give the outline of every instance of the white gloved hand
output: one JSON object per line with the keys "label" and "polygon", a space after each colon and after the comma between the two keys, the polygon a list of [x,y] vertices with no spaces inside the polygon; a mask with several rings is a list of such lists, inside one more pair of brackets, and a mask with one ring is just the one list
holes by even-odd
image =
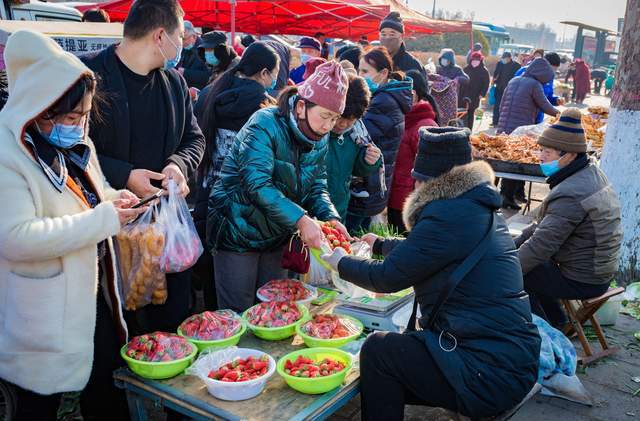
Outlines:
{"label": "white gloved hand", "polygon": [[331,253],[322,255],[321,258],[328,264],[329,264],[334,271],[338,272],[338,267],[340,260],[344,257],[349,255],[342,247],[338,247]]}

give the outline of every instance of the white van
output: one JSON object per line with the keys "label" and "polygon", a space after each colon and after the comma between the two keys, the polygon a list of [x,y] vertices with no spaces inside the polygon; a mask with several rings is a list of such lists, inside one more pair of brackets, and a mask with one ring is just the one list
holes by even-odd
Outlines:
{"label": "white van", "polygon": [[8,0],[3,0],[3,6],[0,10],[0,17],[4,20],[39,21],[65,21],[80,22],[83,14],[73,7],[33,0],[27,3],[11,5]]}

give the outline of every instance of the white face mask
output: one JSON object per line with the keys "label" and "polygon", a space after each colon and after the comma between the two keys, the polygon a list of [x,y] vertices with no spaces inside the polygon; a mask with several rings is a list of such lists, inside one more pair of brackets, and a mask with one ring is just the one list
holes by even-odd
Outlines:
{"label": "white face mask", "polygon": [[444,58],[440,60],[440,62],[441,66],[446,67],[449,65],[449,60]]}
{"label": "white face mask", "polygon": [[471,61],[471,66],[474,67],[478,67],[480,65],[480,61],[478,60],[475,60]]}

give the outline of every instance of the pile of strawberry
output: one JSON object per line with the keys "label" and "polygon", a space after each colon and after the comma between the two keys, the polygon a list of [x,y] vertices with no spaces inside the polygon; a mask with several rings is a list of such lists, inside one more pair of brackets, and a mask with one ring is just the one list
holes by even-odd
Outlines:
{"label": "pile of strawberry", "polygon": [[345,369],[346,366],[342,362],[333,360],[329,358],[326,358],[318,362],[317,362],[299,355],[295,361],[287,360],[284,367],[287,374],[297,377],[309,377],[307,378],[324,377],[338,373]]}
{"label": "pile of strawberry", "polygon": [[308,289],[304,287],[303,282],[291,279],[283,279],[281,280],[274,280],[270,281],[258,290],[258,293],[269,301],[296,301],[303,300],[309,297],[311,293]]}
{"label": "pile of strawberry", "polygon": [[235,359],[231,362],[225,364],[216,370],[211,370],[207,377],[216,380],[226,382],[243,382],[256,379],[266,374],[269,368],[269,358],[264,354],[262,357],[258,358],[251,356],[246,359],[239,358]]}
{"label": "pile of strawberry", "polygon": [[290,325],[301,319],[302,315],[297,306],[294,302],[290,302],[283,301],[279,302],[275,301],[261,303],[251,308],[247,313],[247,319],[250,324],[255,326],[271,328],[274,327],[282,327]]}
{"label": "pile of strawberry", "polygon": [[323,233],[328,241],[333,251],[336,247],[340,247],[347,251],[347,253],[352,254],[351,245],[344,235],[338,230],[329,222],[324,222],[321,227]]}
{"label": "pile of strawberry", "polygon": [[305,323],[301,326],[301,330],[306,334],[313,337],[323,339],[334,339],[347,337],[356,334],[359,330],[357,326],[349,319],[343,318],[330,314],[316,314],[313,319]]}
{"label": "pile of strawberry", "polygon": [[184,338],[177,335],[161,332],[156,332],[135,337],[127,344],[126,355],[129,357],[139,361],[152,362],[164,362],[173,361],[184,358],[191,354],[193,350],[193,346]]}
{"label": "pile of strawberry", "polygon": [[183,335],[198,340],[213,341],[228,338],[236,334],[241,329],[241,320],[236,314],[228,310],[219,310],[214,312],[208,311],[198,314],[192,316],[187,319],[180,325],[180,329]]}

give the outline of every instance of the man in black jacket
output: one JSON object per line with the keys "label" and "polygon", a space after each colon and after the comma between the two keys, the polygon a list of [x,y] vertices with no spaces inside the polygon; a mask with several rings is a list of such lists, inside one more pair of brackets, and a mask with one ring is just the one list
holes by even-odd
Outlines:
{"label": "man in black jacket", "polygon": [[[124,24],[124,38],[120,44],[83,58],[85,64],[100,77],[99,89],[106,95],[100,117],[93,119],[90,134],[96,147],[100,164],[109,183],[116,189],[127,188],[141,198],[157,192],[160,185],[166,188],[170,179],[174,180],[185,197],[188,193],[187,180],[196,170],[203,156],[205,146],[204,139],[194,117],[186,83],[177,71],[171,70],[180,59],[183,31],[182,10],[176,0],[137,0],[133,5]],[[175,331],[179,323],[188,316],[190,296],[190,271],[167,276],[168,298],[164,305],[150,305],[128,316],[129,334],[135,334],[157,330]]]}
{"label": "man in black jacket", "polygon": [[426,72],[424,68],[417,59],[407,52],[403,41],[404,27],[401,16],[398,12],[390,12],[383,20],[380,25],[380,42],[382,46],[386,47],[393,60],[394,68],[401,71],[406,72],[413,69],[420,71],[426,78]]}
{"label": "man in black jacket", "polygon": [[515,74],[521,67],[518,63],[512,60],[512,56],[510,52],[505,51],[500,62],[498,63],[493,76],[493,83],[495,87],[495,100],[492,121],[493,126],[497,126],[498,124],[500,112],[500,105],[503,94],[510,80],[514,78]]}
{"label": "man in black jacket", "polygon": [[205,63],[202,58],[198,55],[198,49],[196,45],[198,38],[198,34],[190,21],[184,21],[184,36],[182,53],[180,62],[177,66],[177,70],[183,75],[189,87],[194,87],[200,90],[206,86],[211,75],[211,70]]}

